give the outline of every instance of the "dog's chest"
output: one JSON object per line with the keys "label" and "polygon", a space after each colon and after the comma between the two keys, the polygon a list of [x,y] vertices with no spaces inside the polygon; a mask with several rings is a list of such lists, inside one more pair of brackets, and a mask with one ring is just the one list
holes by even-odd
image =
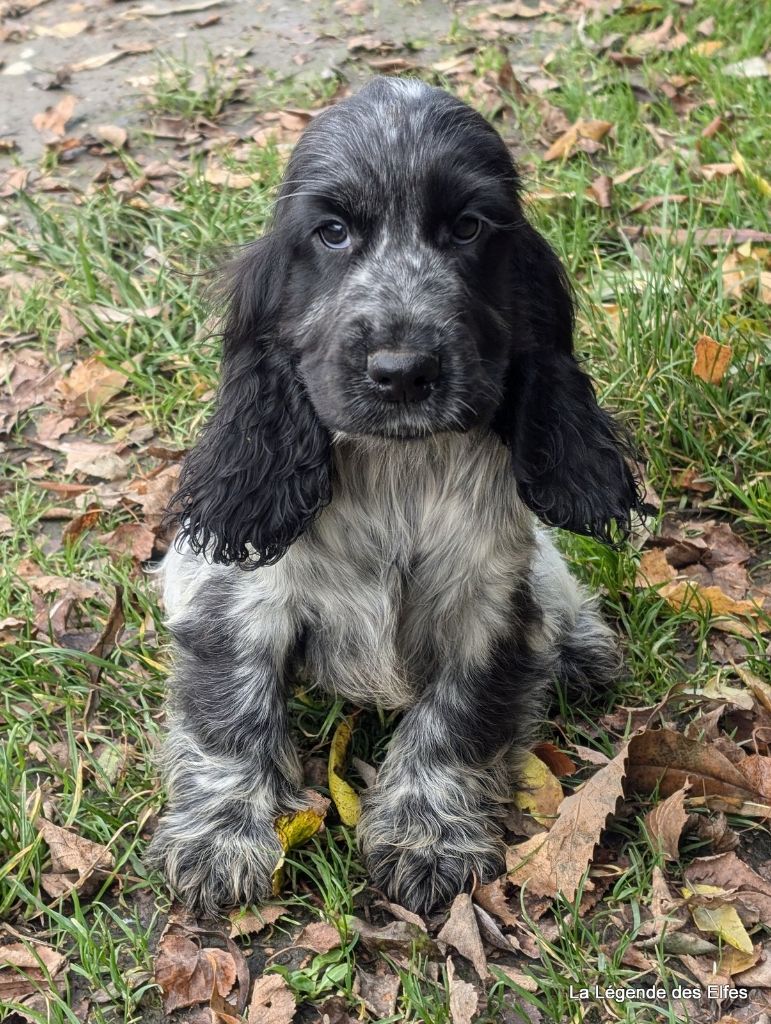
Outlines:
{"label": "dog's chest", "polygon": [[333,501],[309,532],[291,548],[284,561],[305,627],[305,669],[318,683],[354,701],[390,707],[408,706],[434,674],[454,664],[459,672],[475,660],[484,660],[493,639],[510,626],[510,600],[519,575],[526,571],[531,549],[531,520],[519,501],[504,447],[490,435],[473,432],[414,442],[338,443],[335,453],[336,477]]}

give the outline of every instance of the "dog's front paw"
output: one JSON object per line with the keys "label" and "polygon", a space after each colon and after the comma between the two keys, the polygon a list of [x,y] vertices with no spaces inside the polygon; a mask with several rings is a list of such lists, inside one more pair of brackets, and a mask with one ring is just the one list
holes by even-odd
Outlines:
{"label": "dog's front paw", "polygon": [[488,882],[497,877],[505,868],[500,842],[487,822],[447,820],[423,807],[404,805],[389,813],[376,805],[365,811],[359,826],[359,840],[368,867],[371,883],[395,902],[422,915],[446,906],[461,892],[469,889],[474,877],[480,882]]}
{"label": "dog's front paw", "polygon": [[271,895],[272,876],[282,854],[282,848],[270,818],[257,818],[234,812],[231,816],[221,815],[216,822],[178,811],[169,813],[160,823],[152,840],[146,859],[148,864],[161,870],[174,894],[191,909],[206,916],[216,916],[227,908],[262,901]]}

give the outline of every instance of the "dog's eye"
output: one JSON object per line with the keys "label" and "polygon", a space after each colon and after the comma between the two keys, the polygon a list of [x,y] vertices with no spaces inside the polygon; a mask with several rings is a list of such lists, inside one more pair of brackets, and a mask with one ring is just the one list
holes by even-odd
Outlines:
{"label": "dog's eye", "polygon": [[472,216],[462,216],[455,222],[451,233],[453,242],[460,245],[466,245],[476,240],[481,231],[482,225],[481,221],[477,218]]}
{"label": "dog's eye", "polygon": [[318,228],[318,233],[321,240],[327,248],[338,249],[343,249],[348,247],[351,243],[350,237],[347,229],[345,225],[338,221],[327,221]]}

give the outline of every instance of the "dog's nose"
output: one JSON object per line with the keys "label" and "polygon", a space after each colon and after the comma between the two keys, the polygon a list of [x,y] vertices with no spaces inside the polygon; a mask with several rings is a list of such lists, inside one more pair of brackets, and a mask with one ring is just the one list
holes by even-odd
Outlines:
{"label": "dog's nose", "polygon": [[438,358],[435,354],[401,350],[380,350],[369,355],[367,362],[367,371],[370,378],[378,387],[380,395],[388,401],[401,402],[417,402],[426,399],[439,376],[440,364]]}

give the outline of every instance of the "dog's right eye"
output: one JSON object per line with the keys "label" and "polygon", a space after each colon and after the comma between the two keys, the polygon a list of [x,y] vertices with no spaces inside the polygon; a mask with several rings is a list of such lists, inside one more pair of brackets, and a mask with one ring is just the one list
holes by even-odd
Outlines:
{"label": "dog's right eye", "polygon": [[321,240],[327,248],[338,249],[343,249],[348,247],[351,243],[350,237],[347,229],[345,225],[338,221],[327,221],[318,228],[318,234]]}

